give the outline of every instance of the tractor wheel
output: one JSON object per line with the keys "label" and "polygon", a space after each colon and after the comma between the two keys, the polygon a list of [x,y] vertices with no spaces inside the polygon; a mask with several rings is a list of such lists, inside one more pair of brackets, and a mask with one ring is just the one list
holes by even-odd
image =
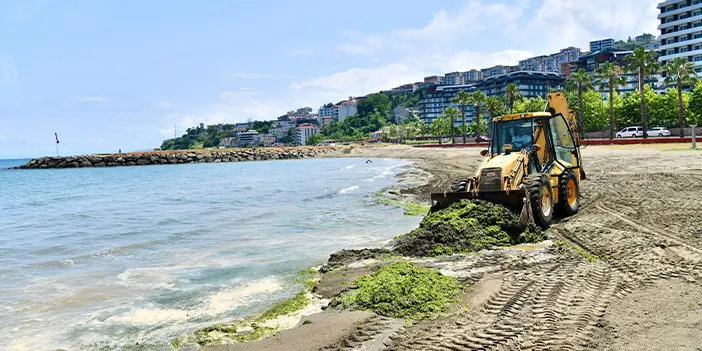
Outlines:
{"label": "tractor wheel", "polygon": [[453,192],[466,192],[467,190],[467,185],[468,179],[466,178],[467,179],[462,179],[457,181],[452,185],[451,190]]}
{"label": "tractor wheel", "polygon": [[553,217],[554,207],[553,191],[552,190],[548,175],[536,173],[528,176],[525,183],[529,193],[532,212],[535,224],[546,230],[550,225]]}
{"label": "tractor wheel", "polygon": [[570,170],[562,175],[559,182],[559,199],[556,209],[560,217],[566,217],[574,215],[579,211],[580,203],[580,198],[579,183],[574,171]]}

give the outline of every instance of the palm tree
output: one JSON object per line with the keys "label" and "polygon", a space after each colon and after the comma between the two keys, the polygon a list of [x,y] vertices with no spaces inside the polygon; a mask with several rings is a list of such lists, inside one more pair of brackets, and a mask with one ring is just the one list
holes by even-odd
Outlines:
{"label": "palm tree", "polygon": [[512,113],[515,101],[521,100],[522,96],[519,90],[519,87],[515,84],[513,83],[506,86],[506,92],[504,96],[506,102],[509,108],[510,113]]}
{"label": "palm tree", "polygon": [[665,65],[664,70],[667,75],[664,81],[666,85],[675,82],[677,86],[678,98],[678,117],[680,133],[680,137],[684,137],[684,127],[685,123],[683,99],[682,94],[683,85],[687,83],[693,85],[699,81],[696,74],[694,64],[685,58],[679,57],[672,60]]}
{"label": "palm tree", "polygon": [[[582,96],[584,91],[589,89],[593,87],[592,82],[593,78],[591,74],[587,73],[582,67],[579,70],[575,72],[570,76],[566,82],[567,86],[572,88],[577,89],[578,103],[578,122],[580,125],[580,132],[584,131],[584,118],[583,101]],[[581,138],[583,137],[581,134]]]}
{"label": "palm tree", "polygon": [[434,131],[438,134],[439,138],[439,144],[442,144],[441,137],[445,130],[450,127],[453,132],[453,121],[458,118],[459,112],[457,108],[453,107],[448,107],[441,116],[434,121],[432,125]]}
{"label": "palm tree", "polygon": [[504,109],[504,104],[500,100],[493,96],[491,96],[486,99],[485,108],[486,112],[489,114],[490,118],[488,125],[488,127],[496,115],[503,113]]}
{"label": "palm tree", "polygon": [[485,105],[487,100],[487,96],[483,93],[479,91],[475,91],[470,97],[470,102],[474,107],[475,114],[476,134],[476,142],[479,142],[481,140],[480,129],[481,111],[481,107]]}
{"label": "palm tree", "polygon": [[462,121],[462,127],[463,143],[466,144],[466,117],[465,113],[466,105],[469,105],[471,103],[470,96],[467,91],[459,91],[457,95],[450,101],[455,104],[461,105]]}
{"label": "palm tree", "polygon": [[623,75],[623,72],[620,66],[612,62],[608,62],[599,66],[596,70],[596,74],[601,81],[605,81],[609,91],[609,108],[610,130],[610,139],[614,139],[615,128],[614,109],[614,91],[620,86],[626,84],[626,79]]}
{"label": "palm tree", "polygon": [[659,67],[655,51],[654,50],[646,51],[644,47],[640,47],[635,49],[632,54],[624,58],[624,61],[626,68],[634,72],[638,72],[639,90],[641,97],[641,116],[643,127],[643,137],[647,138],[648,123],[647,118],[647,107],[645,101],[645,78],[658,71]]}

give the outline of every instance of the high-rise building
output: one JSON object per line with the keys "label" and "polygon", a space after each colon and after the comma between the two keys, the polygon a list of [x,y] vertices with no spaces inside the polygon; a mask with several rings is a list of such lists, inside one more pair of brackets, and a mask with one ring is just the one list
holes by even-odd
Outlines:
{"label": "high-rise building", "polygon": [[[491,77],[469,84],[457,86],[439,85],[426,86],[421,91],[419,118],[429,125],[449,107],[457,107],[460,111],[462,107],[450,101],[461,91],[471,92],[480,91],[489,96],[502,96],[505,92],[506,86],[513,83],[519,86],[521,94],[528,98],[540,96],[545,98],[551,89],[563,89],[565,79],[562,74],[551,72],[533,72],[517,71]],[[467,123],[472,123],[475,119],[473,106],[468,105],[465,110]],[[460,126],[463,118],[455,121],[455,125]],[[483,121],[487,118],[484,114]]]}
{"label": "high-rise building", "polygon": [[604,39],[590,42],[590,52],[592,53],[596,52],[610,49],[614,49],[615,40],[611,38],[607,38],[609,39]]}
{"label": "high-rise building", "polygon": [[443,84],[444,77],[440,76],[436,75],[438,76],[429,76],[424,78],[424,83],[427,84]]}
{"label": "high-rise building", "polygon": [[702,0],[667,0],[658,4],[660,25],[657,27],[661,31],[660,42],[660,54],[659,59],[661,64],[665,64],[671,60],[678,57],[684,57],[695,64],[695,69],[699,76],[702,77]]}

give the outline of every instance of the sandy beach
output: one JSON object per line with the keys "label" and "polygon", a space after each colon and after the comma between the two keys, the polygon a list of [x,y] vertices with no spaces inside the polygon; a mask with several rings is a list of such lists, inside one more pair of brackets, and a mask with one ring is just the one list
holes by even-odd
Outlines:
{"label": "sandy beach", "polygon": [[[574,350],[698,350],[702,342],[702,236],[701,229],[702,189],[693,184],[702,184],[702,152],[685,150],[686,145],[651,146],[588,147],[584,151],[584,166],[589,178],[582,183],[582,210],[578,215],[556,223],[546,233],[550,240],[539,244],[485,251],[477,255],[463,255],[413,260],[416,264],[440,270],[443,274],[456,277],[468,288],[462,299],[437,319],[411,323],[369,313],[334,309],[303,318],[297,327],[260,341],[205,348],[211,350],[464,350],[482,349],[513,350],[569,349]],[[480,163],[479,148],[424,149],[401,146],[361,147],[343,150],[331,157],[401,158],[414,161],[414,166],[401,176],[394,194],[402,199],[427,202],[430,192],[445,190],[453,180],[469,175]],[[346,288],[358,277],[376,271],[383,260],[366,260],[352,264],[340,273],[325,275],[314,291],[329,299]],[[555,240],[566,245],[554,245]]]}

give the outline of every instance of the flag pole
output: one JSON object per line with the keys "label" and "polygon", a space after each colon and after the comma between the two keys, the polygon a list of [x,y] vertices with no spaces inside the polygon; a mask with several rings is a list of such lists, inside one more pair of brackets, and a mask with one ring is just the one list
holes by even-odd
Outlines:
{"label": "flag pole", "polygon": [[59,140],[57,134],[58,133],[55,133],[56,143],[56,152],[58,158],[59,156]]}

